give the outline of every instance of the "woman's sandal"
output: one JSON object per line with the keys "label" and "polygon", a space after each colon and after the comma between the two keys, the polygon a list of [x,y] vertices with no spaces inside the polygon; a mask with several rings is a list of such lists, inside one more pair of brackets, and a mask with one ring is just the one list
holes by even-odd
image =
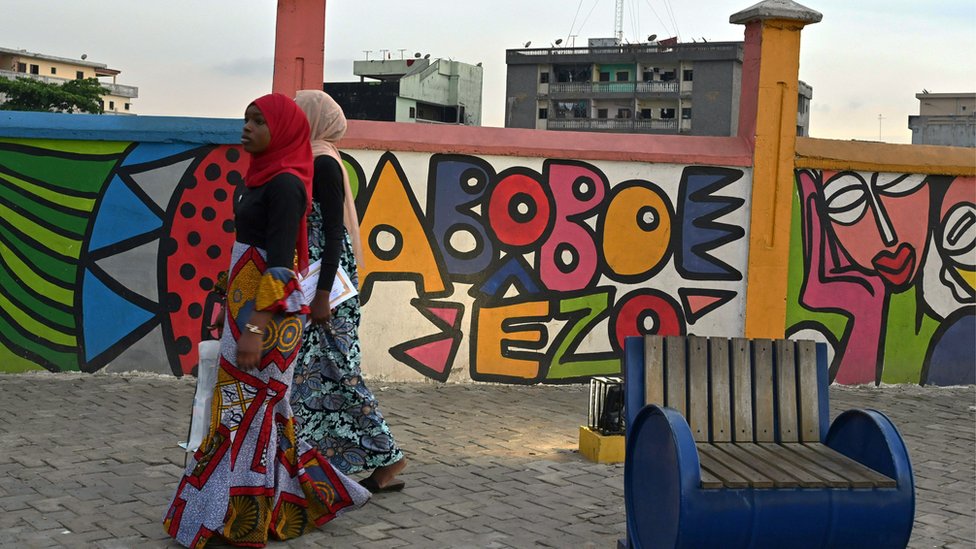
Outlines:
{"label": "woman's sandal", "polygon": [[359,484],[364,487],[372,493],[398,492],[404,489],[405,483],[403,480],[393,480],[385,486],[381,488],[372,477],[368,477],[359,481]]}

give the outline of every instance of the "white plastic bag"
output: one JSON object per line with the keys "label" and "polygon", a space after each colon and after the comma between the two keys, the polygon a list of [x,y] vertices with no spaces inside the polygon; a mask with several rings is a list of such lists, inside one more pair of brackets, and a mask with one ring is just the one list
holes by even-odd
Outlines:
{"label": "white plastic bag", "polygon": [[196,389],[193,402],[190,426],[187,441],[179,444],[188,453],[195,452],[202,443],[208,432],[210,425],[210,417],[213,394],[216,382],[220,343],[216,340],[209,340],[198,343],[199,362],[198,367]]}

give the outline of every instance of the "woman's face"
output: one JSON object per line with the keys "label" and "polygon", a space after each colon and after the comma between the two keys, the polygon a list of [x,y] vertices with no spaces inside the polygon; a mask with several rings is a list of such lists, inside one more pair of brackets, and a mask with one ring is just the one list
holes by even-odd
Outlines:
{"label": "woman's face", "polygon": [[866,178],[857,173],[847,172],[831,177],[824,185],[823,191],[828,216],[838,240],[853,261],[867,271],[881,276],[892,289],[899,291],[912,283],[918,271],[919,261],[923,256],[928,235],[929,188],[923,175],[874,174]]}
{"label": "woman's face", "polygon": [[241,141],[242,146],[245,151],[252,154],[258,154],[265,151],[269,147],[271,140],[271,133],[263,114],[259,108],[254,104],[250,104],[245,111],[245,123],[242,130]]}

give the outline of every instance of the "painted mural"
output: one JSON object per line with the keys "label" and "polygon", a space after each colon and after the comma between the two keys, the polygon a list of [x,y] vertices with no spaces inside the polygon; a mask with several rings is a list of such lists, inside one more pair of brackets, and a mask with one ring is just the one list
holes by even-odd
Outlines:
{"label": "painted mural", "polygon": [[[746,171],[727,168],[543,159],[355,151],[345,158],[356,193],[366,251],[362,283],[366,372],[409,370],[433,380],[466,379],[512,383],[563,383],[620,371],[619,353],[624,336],[643,333],[714,335],[742,332],[746,204],[750,186]],[[215,305],[210,294],[216,275],[225,268],[233,235],[232,202],[248,161],[237,147],[69,141],[3,140],[0,151],[0,371],[18,371],[42,368],[54,371],[141,370],[180,375],[191,372],[197,363],[196,344],[208,336]]]}
{"label": "painted mural", "polygon": [[843,172],[800,170],[796,172],[797,195],[794,211],[787,323],[789,336],[811,337],[828,342],[833,349],[830,371],[832,379],[840,383],[912,383],[951,385],[976,383],[976,207],[976,179],[969,177],[928,176],[915,174]]}

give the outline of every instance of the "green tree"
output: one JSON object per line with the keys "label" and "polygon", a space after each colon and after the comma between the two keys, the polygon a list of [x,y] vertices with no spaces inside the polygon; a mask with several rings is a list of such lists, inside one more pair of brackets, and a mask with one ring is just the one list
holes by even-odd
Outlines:
{"label": "green tree", "polygon": [[101,96],[105,91],[100,82],[94,78],[70,80],[62,84],[49,83],[29,78],[18,78],[14,80],[0,78],[0,110],[32,111],[37,112],[74,112],[78,111],[96,114],[103,114]]}

